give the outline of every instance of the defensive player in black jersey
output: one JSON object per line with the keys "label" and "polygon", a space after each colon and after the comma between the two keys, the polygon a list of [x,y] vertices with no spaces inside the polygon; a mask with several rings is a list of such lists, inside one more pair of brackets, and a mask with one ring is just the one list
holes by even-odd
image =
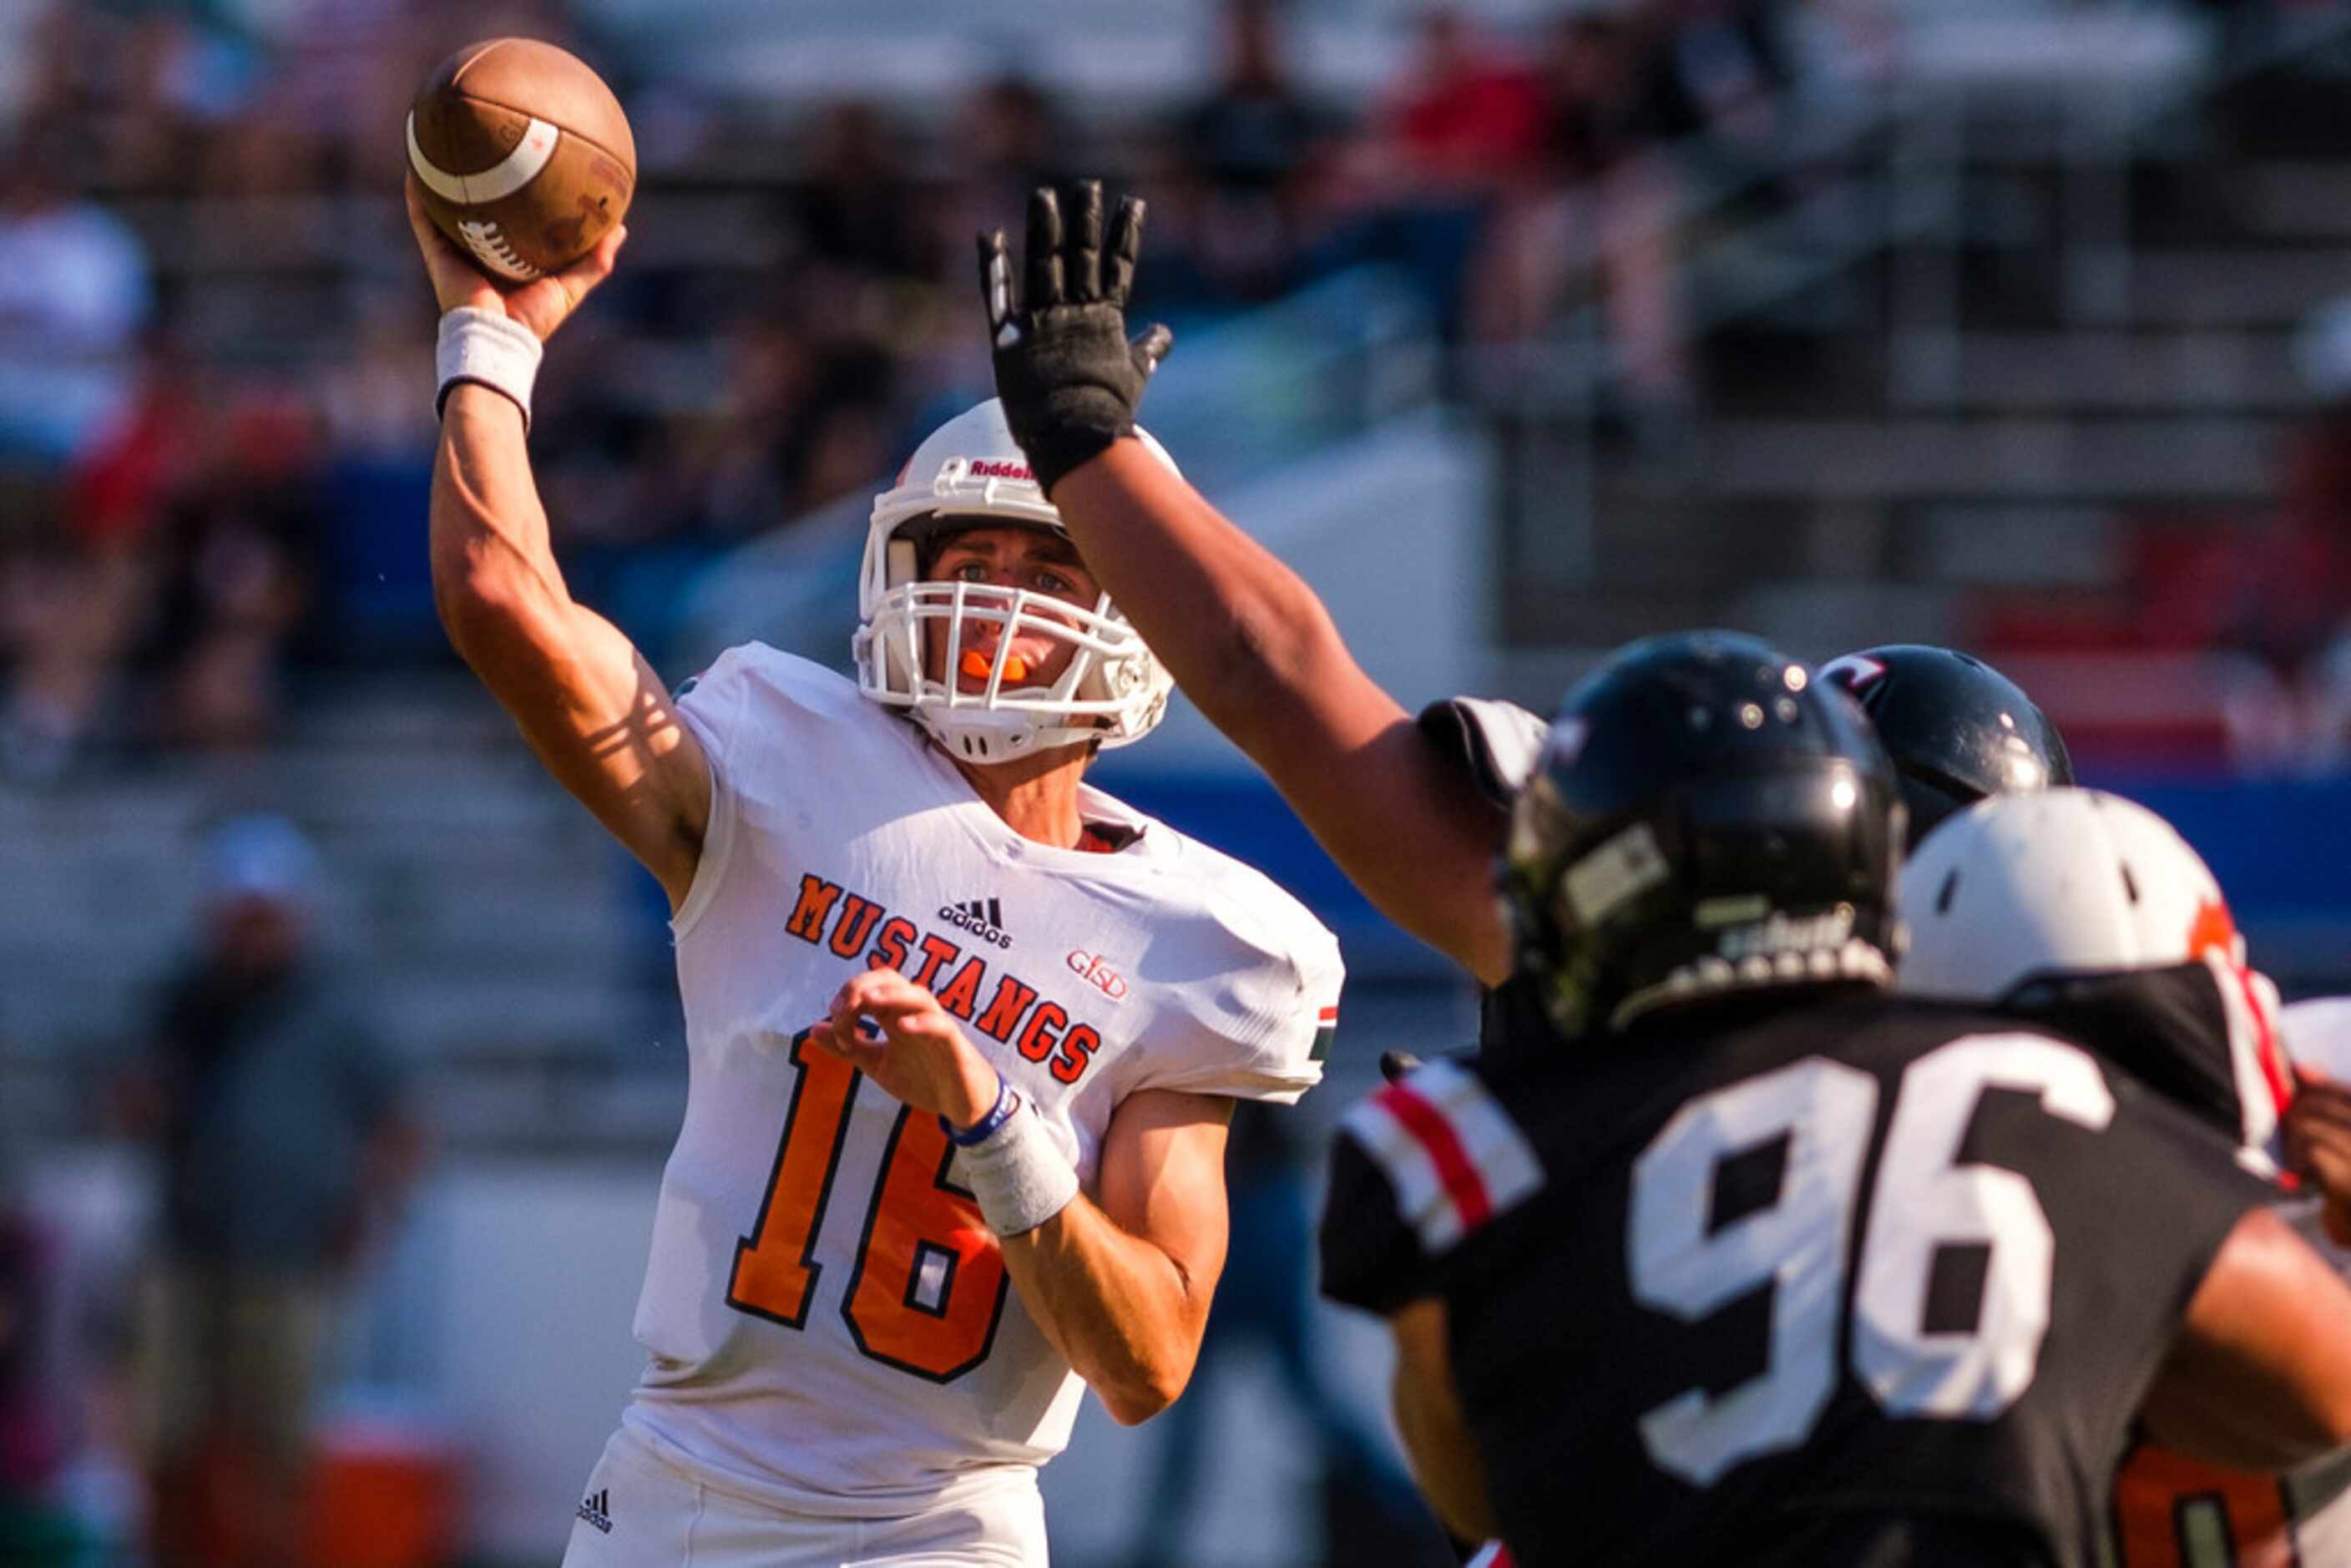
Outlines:
{"label": "defensive player in black jersey", "polygon": [[[1495,985],[1510,977],[1510,938],[1489,890],[1488,866],[1505,823],[1509,795],[1544,738],[1541,718],[1505,705],[1443,704],[1417,723],[1356,666],[1320,603],[1304,583],[1131,441],[1134,405],[1167,339],[1155,329],[1130,346],[1123,313],[1141,235],[1139,203],[1126,205],[1106,233],[1098,189],[1081,186],[1067,214],[1050,191],[1032,199],[1024,288],[1018,288],[1001,235],[982,238],[982,271],[998,387],[1013,428],[1081,548],[1206,714],[1262,766],[1344,870],[1385,913]],[[1978,688],[1959,706],[2001,731],[1927,725],[1917,737],[1943,774],[1965,782],[1967,762],[2012,754],[2016,715]],[[1474,1452],[1447,1443],[1446,1383],[1406,1376],[1398,1384],[1410,1406],[1407,1430],[1437,1435],[1414,1446],[1441,1497],[1468,1497],[1448,1458]],[[1412,1365],[1444,1354],[1426,1302],[1396,1315],[1399,1334],[1426,1348]],[[1546,1009],[1527,1006],[1506,1035],[1548,1049]],[[1887,721],[1886,699],[1919,697],[1928,687],[1905,680],[1865,693]],[[2062,782],[2063,753],[2052,729],[2045,782]],[[1979,781],[1984,789],[2029,783],[2011,766]]]}
{"label": "defensive player in black jersey", "polygon": [[[1431,1065],[1349,1113],[1323,1237],[1325,1291],[1390,1317],[1400,1345],[1398,1416],[1439,1507],[1464,1533],[1499,1532],[1524,1563],[2088,1564],[2134,1417],[2183,1449],[2277,1469],[2351,1438],[2351,1293],[2263,1205],[2272,1190],[2236,1167],[2229,1145],[2079,1045],[2003,1017],[1887,998],[1900,814],[1892,774],[1860,714],[1752,639],[1707,633],[1635,644],[1572,695],[1512,822],[1508,884],[1522,971],[1541,988],[1559,1029],[1552,1055]],[[1484,1476],[1456,1462],[1465,1431]]]}

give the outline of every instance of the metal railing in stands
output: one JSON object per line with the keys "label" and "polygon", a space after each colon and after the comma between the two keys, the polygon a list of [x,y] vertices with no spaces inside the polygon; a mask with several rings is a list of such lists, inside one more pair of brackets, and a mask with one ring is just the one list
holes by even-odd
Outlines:
{"label": "metal railing in stands", "polygon": [[[2056,232],[2067,329],[2111,325],[2129,310],[2130,164],[2152,128],[2263,70],[2351,42],[2351,5],[2274,14],[2253,34],[2225,37],[2171,8],[2124,3],[2087,12],[1921,8],[1907,21],[1895,65],[1877,78],[1850,81],[1842,102],[1813,78],[1800,81],[1789,100],[1808,125],[1782,157],[1731,178],[1691,179],[1698,137],[1663,150],[1686,176],[1661,223],[1675,235],[1700,236],[1677,257],[1690,296],[1675,326],[1676,348],[1796,298],[1807,289],[1884,255],[1894,259],[1886,304],[1890,406],[1945,410],[1957,399],[1961,325],[1959,251],[1969,238],[1962,185],[1980,94],[2054,115],[2062,181]],[[1545,337],[1488,355],[1471,376],[1494,415],[1550,430],[1549,461],[1519,486],[1541,503],[1510,502],[1514,560],[1558,580],[1589,577],[1596,560],[1600,425],[1626,378],[1596,300],[1565,311]],[[1737,212],[1768,185],[1825,169],[1838,175],[1768,214],[1740,220]],[[1596,251],[1578,258],[1570,281],[1592,292],[1604,259]]]}

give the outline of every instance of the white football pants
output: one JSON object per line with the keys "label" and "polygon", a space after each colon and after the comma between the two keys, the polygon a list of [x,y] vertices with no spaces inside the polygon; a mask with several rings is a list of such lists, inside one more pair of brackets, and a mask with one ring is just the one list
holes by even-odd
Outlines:
{"label": "white football pants", "polygon": [[1048,1553],[1041,1497],[1034,1488],[1012,1490],[901,1519],[834,1519],[789,1514],[742,1495],[713,1488],[661,1456],[647,1440],[623,1427],[611,1437],[588,1480],[561,1568],[1045,1568]]}

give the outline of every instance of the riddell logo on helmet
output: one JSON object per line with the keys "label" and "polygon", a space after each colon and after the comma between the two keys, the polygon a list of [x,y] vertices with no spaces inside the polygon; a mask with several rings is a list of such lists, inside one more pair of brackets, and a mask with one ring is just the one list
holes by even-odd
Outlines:
{"label": "riddell logo on helmet", "polygon": [[1033,480],[1033,472],[1027,464],[1009,460],[993,459],[974,459],[969,464],[966,472],[969,476],[978,478],[996,478],[1026,481]]}
{"label": "riddell logo on helmet", "polygon": [[1855,916],[1851,909],[1842,908],[1816,916],[1792,919],[1776,910],[1763,921],[1726,929],[1719,939],[1718,953],[1721,957],[1734,961],[1752,956],[1774,956],[1782,953],[1818,951],[1840,947],[1852,936]]}

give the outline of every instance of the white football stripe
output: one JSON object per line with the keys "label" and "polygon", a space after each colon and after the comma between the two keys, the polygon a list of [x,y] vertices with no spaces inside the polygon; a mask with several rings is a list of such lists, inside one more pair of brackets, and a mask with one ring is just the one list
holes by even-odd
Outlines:
{"label": "white football stripe", "polygon": [[433,164],[423,152],[416,140],[413,109],[407,117],[405,131],[409,161],[421,183],[445,200],[469,205],[498,201],[520,190],[542,172],[555,152],[559,133],[554,125],[532,117],[518,144],[504,160],[488,169],[467,175],[452,174]]}

